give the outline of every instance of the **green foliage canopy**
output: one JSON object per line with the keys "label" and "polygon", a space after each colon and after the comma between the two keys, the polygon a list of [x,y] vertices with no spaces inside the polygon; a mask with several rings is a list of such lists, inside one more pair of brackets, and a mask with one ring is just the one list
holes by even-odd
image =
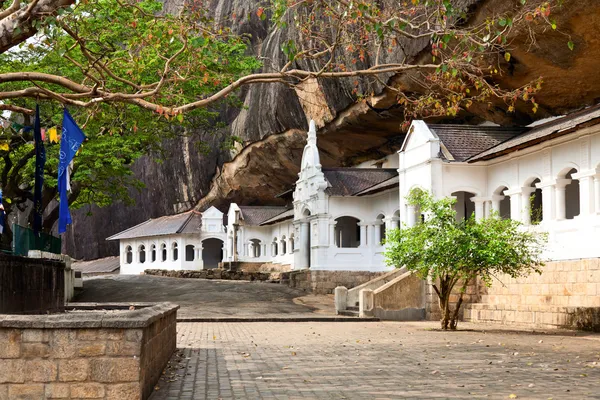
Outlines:
{"label": "green foliage canopy", "polygon": [[[542,256],[547,236],[534,230],[524,229],[519,222],[509,219],[501,219],[496,215],[476,222],[473,216],[464,220],[458,220],[454,209],[455,199],[445,198],[435,200],[430,193],[420,189],[413,189],[407,197],[407,203],[418,208],[425,216],[424,221],[413,226],[390,231],[387,235],[385,256],[388,264],[398,267],[403,266],[423,279],[431,278],[439,298],[442,311],[442,329],[455,328],[463,293],[470,281],[477,278],[489,286],[495,277],[505,274],[514,278],[527,275],[533,272],[541,273],[540,267],[543,266]],[[460,289],[460,299],[452,315],[449,300],[453,289],[458,283],[462,285]]]}

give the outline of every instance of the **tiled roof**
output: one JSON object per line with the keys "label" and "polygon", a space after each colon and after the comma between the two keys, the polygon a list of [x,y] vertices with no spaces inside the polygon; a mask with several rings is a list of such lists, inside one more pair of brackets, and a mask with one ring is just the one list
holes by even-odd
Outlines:
{"label": "tiled roof", "polygon": [[155,236],[182,233],[200,233],[202,213],[193,210],[181,214],[166,216],[154,219],[150,219],[140,224],[107,238],[107,240],[115,240]]}
{"label": "tiled roof", "polygon": [[324,168],[323,172],[330,185],[326,190],[329,195],[338,196],[353,196],[382,183],[398,175],[397,169],[369,168]]}
{"label": "tiled roof", "polygon": [[400,177],[396,176],[367,189],[360,192],[356,193],[357,196],[361,196],[366,195],[377,193],[391,188],[399,188],[399,178]]}
{"label": "tiled roof", "polygon": [[257,226],[264,222],[273,218],[289,210],[287,207],[277,206],[240,206],[241,216],[243,220],[245,225],[250,226]]}
{"label": "tiled roof", "polygon": [[442,125],[428,124],[429,129],[435,133],[451,155],[454,161],[463,162],[471,157],[509,140],[524,132],[528,128],[515,127],[479,126],[457,125]]}
{"label": "tiled roof", "polygon": [[295,218],[294,217],[294,209],[290,209],[280,214],[261,223],[260,225],[268,225],[286,220]]}
{"label": "tiled roof", "polygon": [[82,271],[82,274],[94,274],[109,273],[114,272],[120,268],[120,257],[117,256],[113,257],[109,257],[88,261],[77,261],[72,263],[72,269],[74,269]]}
{"label": "tiled roof", "polygon": [[534,127],[530,130],[512,139],[498,145],[472,157],[467,161],[472,162],[491,159],[524,148],[529,147],[544,141],[567,134],[577,129],[582,125],[592,125],[600,123],[600,104],[592,107],[570,114],[562,118],[552,120],[548,122]]}

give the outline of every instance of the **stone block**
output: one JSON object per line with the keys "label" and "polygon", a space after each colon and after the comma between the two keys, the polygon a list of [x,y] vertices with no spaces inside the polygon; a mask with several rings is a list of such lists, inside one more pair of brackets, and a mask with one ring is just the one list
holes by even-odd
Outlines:
{"label": "stone block", "polygon": [[98,339],[103,340],[122,340],[124,336],[124,330],[122,329],[109,329],[105,328],[98,331]]}
{"label": "stone block", "polygon": [[5,359],[0,361],[0,383],[23,383],[25,380],[25,361],[16,359]]}
{"label": "stone block", "polygon": [[54,384],[49,384],[45,385],[45,399],[60,399],[69,398],[70,394],[70,385],[66,384],[52,383]]}
{"label": "stone block", "polygon": [[21,331],[18,329],[0,329],[0,359],[16,358],[20,357],[21,339]]}
{"label": "stone block", "polygon": [[140,384],[136,383],[126,383],[124,384],[115,384],[106,386],[106,395],[107,399],[132,400],[139,400],[141,397],[141,393]]}
{"label": "stone block", "polygon": [[76,355],[77,349],[76,334],[74,330],[64,329],[57,329],[53,331],[52,336],[50,340],[50,357],[55,358],[71,358]]}
{"label": "stone block", "polygon": [[8,385],[6,384],[0,384],[0,400],[9,400],[8,397]]}
{"label": "stone block", "polygon": [[128,342],[122,341],[108,341],[106,344],[106,355],[111,356],[135,356],[140,355],[141,349],[141,341],[137,342],[133,342],[129,341]]}
{"label": "stone block", "polygon": [[86,399],[95,399],[104,398],[105,394],[105,390],[104,385],[98,383],[94,383],[86,382],[88,383],[76,384],[72,384],[70,388],[70,392],[71,398]]}
{"label": "stone block", "polygon": [[25,372],[28,379],[37,382],[52,382],[57,380],[57,366],[55,360],[32,360],[26,361],[25,368]]}
{"label": "stone block", "polygon": [[45,343],[22,343],[22,351],[21,358],[44,358],[48,357],[50,350],[49,345]]}
{"label": "stone block", "polygon": [[49,342],[50,333],[48,330],[40,329],[24,329],[22,332],[22,338],[23,342]]}
{"label": "stone block", "polygon": [[97,341],[89,344],[79,343],[79,346],[77,350],[77,355],[80,357],[96,357],[104,355],[106,351],[106,342],[101,341]]}
{"label": "stone block", "polygon": [[143,330],[141,329],[129,329],[125,331],[124,336],[126,341],[130,341],[137,342],[141,341],[143,337]]}
{"label": "stone block", "polygon": [[10,385],[8,389],[8,399],[31,400],[38,400],[44,398],[44,384],[38,384],[28,383],[26,384],[14,385]]}
{"label": "stone block", "polygon": [[88,378],[90,371],[90,365],[88,359],[72,359],[70,360],[63,360],[59,361],[58,370],[58,381],[63,382],[84,381]]}
{"label": "stone block", "polygon": [[98,330],[96,329],[81,329],[77,331],[77,340],[84,341],[90,341],[97,340],[98,336]]}
{"label": "stone block", "polygon": [[102,358],[100,359],[91,359],[90,362],[91,380],[98,382],[116,383],[119,382],[137,382],[139,378],[140,374],[139,358],[135,359],[131,358]]}

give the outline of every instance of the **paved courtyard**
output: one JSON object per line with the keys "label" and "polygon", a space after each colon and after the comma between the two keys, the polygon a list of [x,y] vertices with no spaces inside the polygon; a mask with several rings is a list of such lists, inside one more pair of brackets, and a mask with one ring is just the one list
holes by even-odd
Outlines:
{"label": "paved courtyard", "polygon": [[234,317],[238,318],[275,317],[280,318],[332,316],[335,314],[333,300],[333,296],[317,296],[279,284],[259,282],[171,278],[145,275],[107,275],[84,280],[84,291],[75,298],[75,302],[159,302],[168,301],[179,305],[178,318],[223,318]]}
{"label": "paved courtyard", "polygon": [[553,334],[512,332],[497,326],[462,324],[460,332],[443,332],[435,330],[437,323],[363,322],[330,322],[264,323],[178,323],[178,350],[155,389],[151,400],[182,399],[413,399],[600,399],[600,335],[568,332]]}

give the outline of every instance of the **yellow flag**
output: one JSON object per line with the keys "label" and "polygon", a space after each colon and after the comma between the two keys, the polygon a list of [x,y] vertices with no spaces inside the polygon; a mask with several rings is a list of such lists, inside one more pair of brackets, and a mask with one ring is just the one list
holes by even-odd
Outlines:
{"label": "yellow flag", "polygon": [[51,127],[47,132],[51,143],[57,143],[58,141],[58,136],[56,127]]}

